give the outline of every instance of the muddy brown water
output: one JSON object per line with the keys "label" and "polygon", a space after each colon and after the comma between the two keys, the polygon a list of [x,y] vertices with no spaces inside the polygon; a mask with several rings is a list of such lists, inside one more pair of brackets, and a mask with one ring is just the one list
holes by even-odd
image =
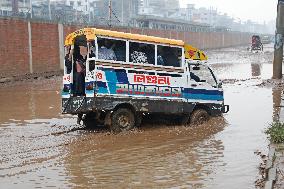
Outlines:
{"label": "muddy brown water", "polygon": [[258,86],[263,80],[271,77],[272,63],[271,65],[272,50],[271,46],[266,46],[264,53],[255,53],[247,52],[244,47],[223,49],[208,52],[210,58],[209,62],[215,70],[219,78],[231,81],[224,84],[225,96],[225,102],[230,105],[230,112],[219,118],[213,118],[206,124],[196,127],[188,128],[181,126],[166,126],[159,124],[145,124],[140,128],[132,132],[115,135],[110,134],[107,129],[87,130],[76,124],[75,117],[60,114],[60,91],[61,79],[57,77],[46,80],[25,81],[0,87],[0,188],[144,188],[208,188],[217,189],[228,188],[232,189],[247,188],[254,188],[254,182],[258,176],[258,166],[260,159],[253,152],[257,150],[266,151],[268,143],[262,130],[277,117],[282,90],[278,88]]}

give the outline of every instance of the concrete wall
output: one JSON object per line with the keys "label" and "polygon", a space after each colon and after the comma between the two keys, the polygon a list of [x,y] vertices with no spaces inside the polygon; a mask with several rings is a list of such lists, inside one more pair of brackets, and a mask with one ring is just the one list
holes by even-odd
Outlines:
{"label": "concrete wall", "polygon": [[[62,65],[60,67],[60,55],[62,59],[62,51],[59,47],[66,35],[76,30],[84,27],[85,26],[67,25],[62,25],[55,23],[30,22],[26,20],[4,18],[0,18],[0,78],[27,74],[30,73],[39,73],[53,71],[59,71]],[[164,30],[141,29],[135,28],[112,28],[111,30],[141,34],[184,40],[185,42],[189,43],[198,48],[203,49],[218,48],[242,45],[248,44],[250,41],[251,35],[247,33],[233,32],[188,32]],[[96,27],[106,29],[108,28]]]}
{"label": "concrete wall", "polygon": [[0,19],[0,77],[18,74],[24,74],[29,72],[29,54],[28,33],[28,27],[27,23],[22,21],[16,20],[10,20]]}

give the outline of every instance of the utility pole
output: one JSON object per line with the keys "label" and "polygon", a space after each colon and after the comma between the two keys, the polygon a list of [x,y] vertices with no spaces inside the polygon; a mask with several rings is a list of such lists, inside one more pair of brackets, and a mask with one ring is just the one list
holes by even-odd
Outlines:
{"label": "utility pole", "polygon": [[111,27],[111,23],[112,11],[112,0],[109,0],[109,27]]}
{"label": "utility pole", "polygon": [[78,15],[77,8],[79,7],[76,7],[75,3],[77,4],[79,2],[76,2],[78,1],[74,2],[74,4],[72,8],[75,9],[75,14],[76,22],[78,19]]}
{"label": "utility pole", "polygon": [[48,6],[49,16],[49,20],[51,20],[51,9],[50,0],[48,0]]}
{"label": "utility pole", "polygon": [[122,16],[121,14],[122,20],[122,24],[124,24],[124,0],[122,0],[122,4],[121,2],[122,8],[121,6],[122,10],[122,14],[121,12]]}
{"label": "utility pole", "polygon": [[18,8],[18,0],[12,0],[12,11],[13,15],[17,15],[18,11],[19,11]]}
{"label": "utility pole", "polygon": [[89,25],[91,21],[91,17],[90,6],[90,0],[87,0],[87,5],[88,13],[88,17]]}
{"label": "utility pole", "polygon": [[277,12],[276,27],[275,42],[274,47],[274,51],[273,70],[273,79],[281,79],[282,77],[282,70],[283,52],[283,44],[284,26],[284,0],[278,0]]}
{"label": "utility pole", "polygon": [[30,0],[30,16],[31,14],[30,18],[32,18],[32,14],[33,10],[32,5],[32,0]]}

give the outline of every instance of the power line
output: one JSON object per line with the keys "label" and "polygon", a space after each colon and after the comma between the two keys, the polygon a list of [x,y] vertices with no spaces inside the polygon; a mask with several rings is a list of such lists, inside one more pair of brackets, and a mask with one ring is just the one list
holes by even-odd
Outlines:
{"label": "power line", "polygon": [[117,16],[116,15],[114,11],[112,9],[112,14],[114,15],[118,22],[121,22]]}

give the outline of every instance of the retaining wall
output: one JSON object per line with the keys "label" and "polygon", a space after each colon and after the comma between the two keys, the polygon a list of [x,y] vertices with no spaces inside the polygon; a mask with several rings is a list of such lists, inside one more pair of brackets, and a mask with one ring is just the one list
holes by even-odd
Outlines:
{"label": "retaining wall", "polygon": [[[84,27],[85,26],[73,25],[64,25],[56,23],[47,23],[10,18],[0,18],[0,78],[27,74],[30,73],[39,73],[53,71],[57,71],[62,69],[62,56],[63,50],[59,48],[63,41],[66,35],[76,30]],[[236,32],[189,32],[166,30],[161,30],[133,28],[111,28],[111,30],[133,33],[149,35],[183,40],[188,43],[198,48],[203,49],[218,48],[242,45],[248,44],[250,42],[251,34]],[[110,28],[98,27],[97,28],[109,29]]]}

